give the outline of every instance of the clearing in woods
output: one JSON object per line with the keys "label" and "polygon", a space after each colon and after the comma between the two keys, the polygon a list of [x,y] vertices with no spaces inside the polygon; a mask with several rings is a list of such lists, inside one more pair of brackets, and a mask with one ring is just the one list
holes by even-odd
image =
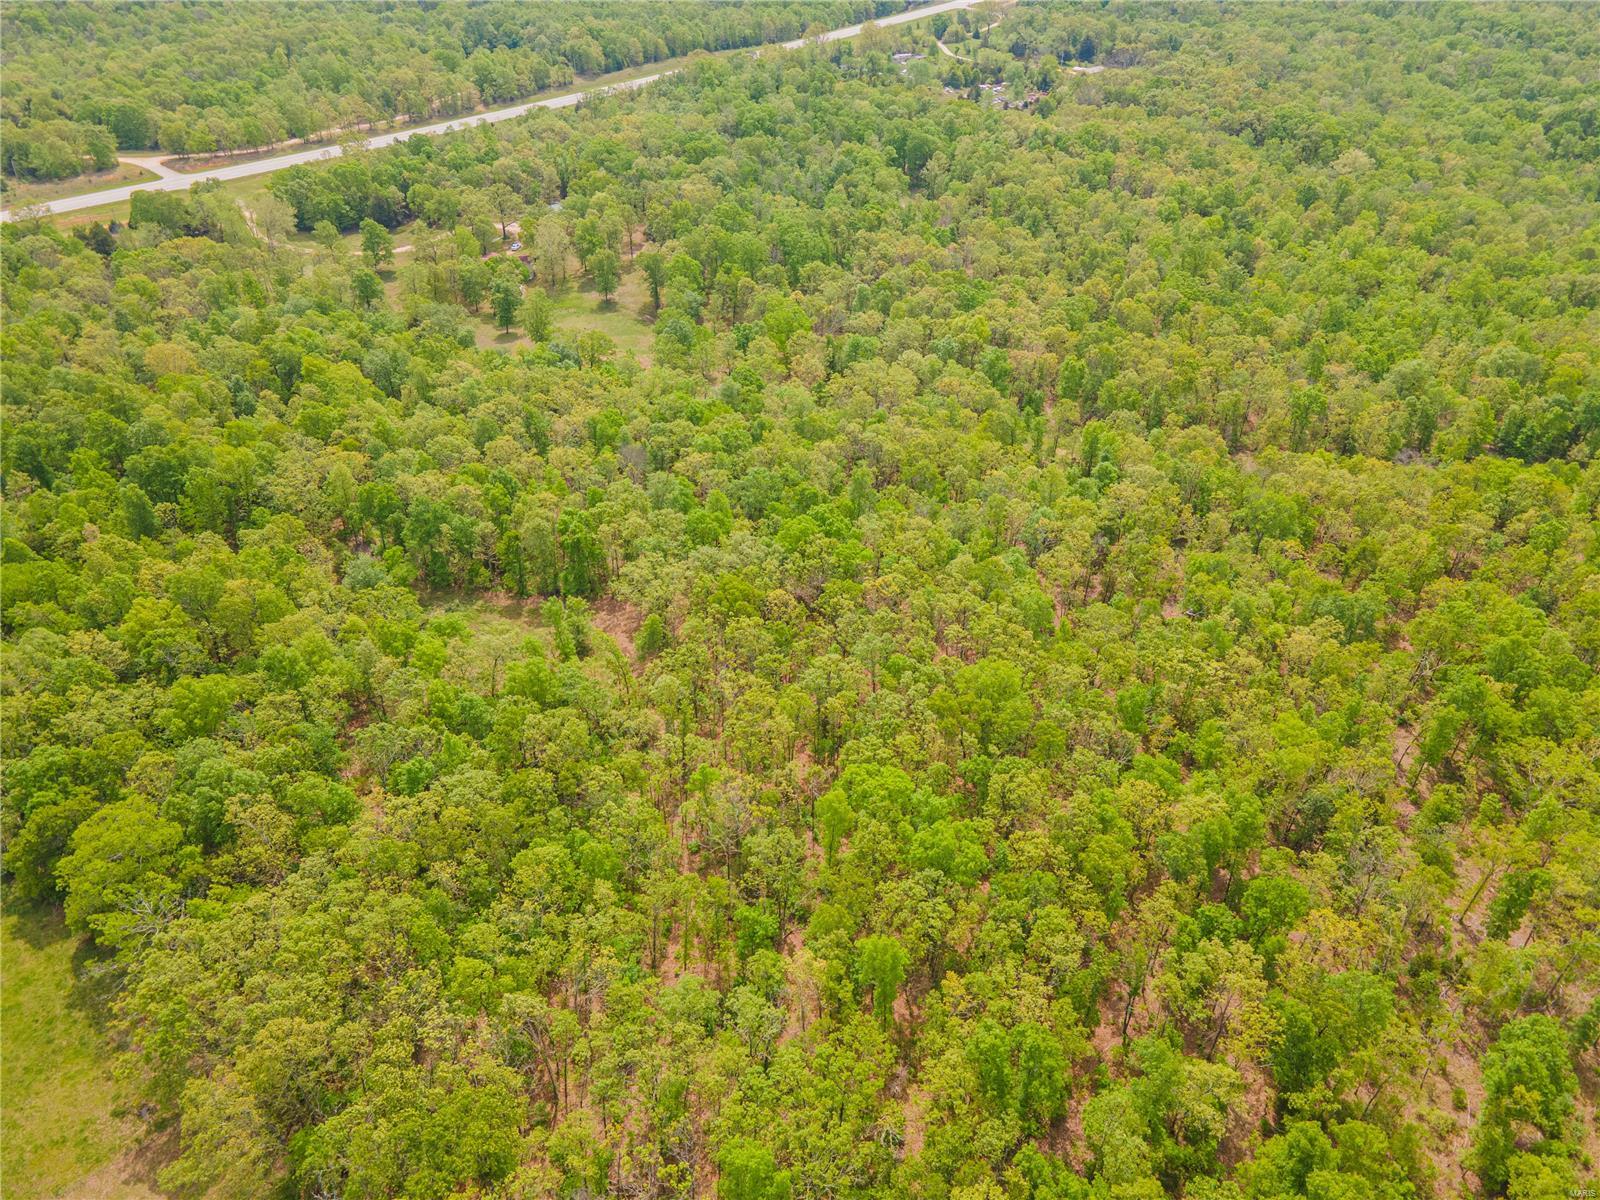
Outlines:
{"label": "clearing in woods", "polygon": [[70,1197],[74,1200],[151,1200],[159,1194],[150,1187],[155,1165],[133,1148],[141,1133],[136,1118],[127,1109],[133,1091],[113,1076],[110,1052],[101,1028],[103,999],[79,952],[80,940],[69,933],[58,912],[47,910],[8,911],[0,924],[0,1043],[3,1047],[0,1087],[4,1122],[0,1129],[0,1173],[6,1197]]}
{"label": "clearing in woods", "polygon": [[[553,324],[558,339],[573,343],[586,331],[599,331],[611,339],[619,356],[633,355],[644,367],[651,364],[653,314],[646,285],[641,272],[630,267],[622,277],[616,294],[609,300],[602,298],[587,278],[562,283],[553,294]],[[474,331],[478,347],[512,350],[531,347],[532,343],[519,325],[509,332],[500,331],[487,304],[479,311]],[[541,286],[530,281],[528,289]]]}

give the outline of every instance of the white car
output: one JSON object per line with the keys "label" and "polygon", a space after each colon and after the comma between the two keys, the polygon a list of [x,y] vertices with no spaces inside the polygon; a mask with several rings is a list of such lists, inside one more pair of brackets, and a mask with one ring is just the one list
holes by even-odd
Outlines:
{"label": "white car", "polygon": [[513,242],[510,246],[510,250],[514,252],[522,249],[522,244],[519,242]]}

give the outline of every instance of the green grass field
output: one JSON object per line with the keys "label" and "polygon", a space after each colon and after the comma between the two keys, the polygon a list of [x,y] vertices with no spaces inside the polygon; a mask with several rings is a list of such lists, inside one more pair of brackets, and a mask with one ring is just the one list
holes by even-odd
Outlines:
{"label": "green grass field", "polygon": [[[612,339],[619,355],[634,355],[642,365],[650,365],[653,340],[651,307],[642,275],[637,270],[629,270],[623,275],[617,294],[610,300],[604,300],[587,279],[571,279],[555,292],[553,319],[556,331],[573,340],[585,331],[598,330]],[[531,346],[531,342],[518,327],[508,333],[500,331],[486,305],[477,315],[474,333],[478,348],[495,348],[510,351]]]}
{"label": "green grass field", "polygon": [[631,269],[623,276],[617,294],[609,301],[603,300],[587,280],[565,286],[556,296],[554,320],[557,328],[575,334],[597,329],[609,336],[621,352],[632,353],[648,364],[653,337],[650,321],[650,305],[642,274]]}
{"label": "green grass field", "polygon": [[101,997],[74,960],[80,941],[68,933],[58,913],[41,911],[7,912],[0,927],[0,1134],[0,1178],[6,1199],[70,1197],[74,1200],[145,1200],[158,1195],[148,1185],[152,1166],[132,1151],[138,1134],[137,1121],[124,1110],[129,1091],[113,1077],[109,1051],[99,1027]]}
{"label": "green grass field", "polygon": [[9,180],[3,196],[3,204],[9,208],[19,208],[34,204],[45,203],[103,189],[145,183],[158,178],[156,174],[134,164],[120,163],[111,169],[57,181],[34,183]]}

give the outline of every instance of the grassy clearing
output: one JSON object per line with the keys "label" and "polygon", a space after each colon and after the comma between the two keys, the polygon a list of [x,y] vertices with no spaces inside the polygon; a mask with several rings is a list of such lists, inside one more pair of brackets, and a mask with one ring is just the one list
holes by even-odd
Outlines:
{"label": "grassy clearing", "polygon": [[507,593],[477,593],[439,590],[422,594],[423,602],[432,617],[447,616],[462,619],[472,640],[505,636],[525,637],[532,635],[548,642],[548,627],[541,612],[543,598],[535,596],[520,599]]}
{"label": "grassy clearing", "polygon": [[501,331],[485,313],[479,313],[479,318],[473,329],[475,344],[479,349],[497,349],[510,352],[519,349],[532,347],[533,343],[526,335],[515,329],[509,332]]}
{"label": "grassy clearing", "polygon": [[[414,234],[423,231],[426,227],[414,219],[398,226],[390,232],[396,249],[394,261],[379,268],[381,273],[392,271],[405,263],[412,252],[411,241]],[[362,237],[360,229],[356,228],[342,234],[335,246],[341,253],[358,258],[362,252]],[[288,235],[283,244],[309,252],[320,250],[320,245],[310,232],[296,230]],[[240,197],[240,203],[246,207],[251,208],[249,197]]]}
{"label": "grassy clearing", "polygon": [[44,219],[59,229],[68,230],[89,225],[97,221],[108,224],[112,221],[126,222],[129,217],[131,203],[125,200],[63,214],[51,214]]}
{"label": "grassy clearing", "polygon": [[36,183],[8,180],[4,193],[4,205],[10,209],[62,199],[109,188],[144,183],[159,178],[155,173],[133,164],[119,163],[116,167],[105,171],[94,172],[64,180]]}
{"label": "grassy clearing", "polygon": [[609,336],[621,352],[633,354],[647,365],[653,342],[652,315],[647,289],[641,273],[631,269],[622,278],[617,294],[609,301],[603,299],[588,280],[567,284],[556,294],[554,318],[556,328],[575,335],[591,330],[597,330]]}
{"label": "grassy clearing", "polygon": [[[653,316],[644,279],[639,271],[630,271],[623,276],[617,294],[609,300],[603,299],[588,279],[573,279],[561,285],[554,294],[553,322],[556,331],[571,340],[588,331],[599,331],[610,337],[620,354],[634,356],[644,365],[649,365],[653,336],[652,328]],[[518,327],[505,333],[496,324],[487,303],[477,314],[473,328],[476,345],[481,349],[516,350],[534,345]],[[393,303],[398,290],[390,298]]]}
{"label": "grassy clearing", "polygon": [[[431,616],[455,618],[463,623],[468,634],[463,641],[453,642],[451,655],[442,677],[492,695],[499,691],[510,665],[523,658],[526,644],[530,638],[542,647],[553,663],[558,657],[555,632],[541,611],[547,599],[536,595],[521,599],[504,592],[473,593],[440,590],[422,593],[421,600]],[[583,674],[610,687],[626,680],[631,687],[630,664],[637,660],[633,642],[643,615],[632,606],[607,596],[588,602],[589,623],[592,633],[591,652],[578,663]],[[621,654],[620,660],[610,648],[612,642]]]}
{"label": "grassy clearing", "polygon": [[132,1151],[139,1127],[127,1110],[129,1090],[112,1076],[109,1050],[98,1025],[103,998],[78,968],[78,939],[68,933],[58,913],[45,911],[7,912],[0,924],[0,1043],[4,1043],[0,1076],[0,1173],[7,1197],[72,1197],[138,1200],[158,1196],[149,1186],[154,1166]]}

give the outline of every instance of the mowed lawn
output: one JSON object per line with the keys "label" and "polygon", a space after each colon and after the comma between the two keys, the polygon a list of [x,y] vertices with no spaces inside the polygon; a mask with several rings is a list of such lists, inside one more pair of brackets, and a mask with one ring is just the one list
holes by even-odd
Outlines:
{"label": "mowed lawn", "polygon": [[[610,337],[620,355],[634,355],[642,365],[650,365],[653,340],[653,317],[647,287],[641,272],[628,268],[621,279],[617,293],[609,300],[603,299],[588,278],[574,274],[553,293],[553,322],[557,337],[572,343],[584,332],[596,330]],[[481,348],[519,349],[533,345],[519,326],[508,333],[499,329],[486,303],[477,315],[475,342]],[[528,288],[540,286],[530,281]]]}
{"label": "mowed lawn", "polygon": [[115,167],[102,171],[89,173],[68,179],[48,182],[12,182],[3,193],[3,205],[8,208],[20,208],[103,189],[149,182],[159,178],[156,174],[135,164],[119,162]]}
{"label": "mowed lawn", "polygon": [[90,1013],[98,1002],[91,983],[78,979],[73,958],[79,943],[54,912],[7,912],[0,927],[0,1059],[0,1174],[6,1199],[58,1197],[140,1200],[155,1195],[128,1154],[137,1137],[137,1121],[123,1111],[128,1091],[113,1078],[109,1053]]}
{"label": "mowed lawn", "polygon": [[597,330],[609,336],[620,351],[634,354],[643,363],[648,363],[653,342],[652,319],[648,290],[641,271],[629,268],[621,279],[617,293],[610,301],[603,300],[587,278],[567,283],[555,296],[554,321],[557,329],[577,334],[590,330]]}

